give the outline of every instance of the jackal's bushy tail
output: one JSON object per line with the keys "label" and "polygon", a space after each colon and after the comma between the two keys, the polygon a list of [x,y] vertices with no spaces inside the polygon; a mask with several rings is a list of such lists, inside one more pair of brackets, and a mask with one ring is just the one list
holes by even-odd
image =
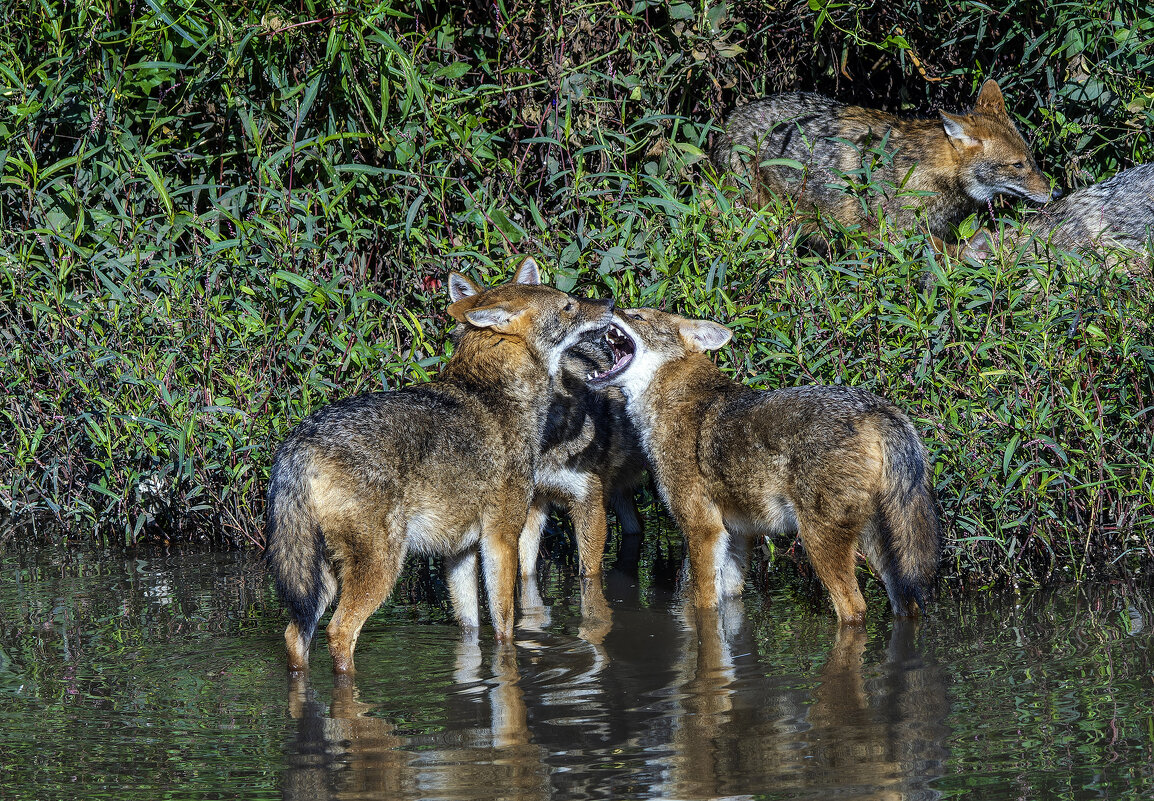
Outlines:
{"label": "jackal's bushy tail", "polygon": [[301,479],[305,475],[304,454],[286,445],[277,455],[271,472],[268,496],[265,560],[280,595],[306,647],[314,635],[318,622],[335,595],[336,583],[326,552],[323,533],[313,511],[308,487]]}
{"label": "jackal's bushy tail", "polygon": [[870,562],[880,574],[886,587],[895,616],[916,615],[915,605],[923,611],[934,596],[942,545],[942,535],[927,452],[918,434],[908,420],[894,418],[886,429],[883,439],[885,486],[880,498],[877,519],[863,543]]}

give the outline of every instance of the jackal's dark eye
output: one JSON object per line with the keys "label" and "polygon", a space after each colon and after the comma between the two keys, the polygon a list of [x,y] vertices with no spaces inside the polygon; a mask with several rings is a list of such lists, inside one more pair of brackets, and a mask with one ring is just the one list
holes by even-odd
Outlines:
{"label": "jackal's dark eye", "polygon": [[1023,161],[1019,161],[1012,164],[1012,168],[1019,170],[1024,169],[1026,165]]}
{"label": "jackal's dark eye", "polygon": [[625,313],[624,316],[630,319],[637,320],[639,321],[644,319],[642,314],[636,313]]}
{"label": "jackal's dark eye", "polygon": [[574,301],[569,300],[563,308],[564,311],[569,312],[573,311],[575,307]]}

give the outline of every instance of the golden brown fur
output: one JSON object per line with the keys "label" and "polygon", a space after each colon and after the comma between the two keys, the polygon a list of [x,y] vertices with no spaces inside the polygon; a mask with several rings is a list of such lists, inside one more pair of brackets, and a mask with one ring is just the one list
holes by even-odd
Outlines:
{"label": "golden brown fur", "polygon": [[846,226],[876,229],[879,211],[899,230],[913,230],[922,219],[926,232],[939,239],[953,239],[955,226],[999,193],[1043,202],[1052,197],[1048,180],[1039,171],[1026,144],[1008,114],[997,82],[984,83],[972,112],[931,119],[903,119],[886,112],[843,104],[815,94],[793,93],[773,95],[735,109],[714,146],[713,159],[719,168],[749,176],[753,189],[749,201],[761,207],[773,196],[796,198],[800,211],[816,210]]}
{"label": "golden brown fur", "polygon": [[688,541],[694,601],[699,607],[715,607],[720,597],[739,595],[747,568],[749,537],[797,531],[817,574],[829,592],[841,623],[862,624],[866,608],[855,575],[855,556],[859,543],[887,588],[895,615],[914,615],[932,593],[942,543],[925,447],[906,416],[890,403],[864,390],[835,386],[797,387],[770,392],[751,389],[725,376],[705,354],[729,341],[729,330],[712,322],[691,320],[651,309],[619,310],[615,322],[634,342],[632,363],[610,380],[625,392],[628,412],[639,429],[657,486]]}
{"label": "golden brown fur", "polygon": [[[339,602],[327,629],[335,673],[352,672],[355,643],[366,618],[390,595],[407,553],[444,554],[455,613],[466,628],[478,627],[477,556],[481,556],[491,616],[498,640],[511,640],[518,539],[526,519],[549,397],[563,351],[584,337],[598,336],[608,326],[612,301],[581,300],[540,284],[533,264],[531,280],[476,292],[453,303],[448,312],[465,327],[453,356],[434,381],[400,390],[352,397],[316,411],[294,428],[276,453],[268,488],[267,563],[291,616],[285,635],[290,669],[303,671],[318,620],[340,590]],[[468,281],[454,274],[452,282]]]}

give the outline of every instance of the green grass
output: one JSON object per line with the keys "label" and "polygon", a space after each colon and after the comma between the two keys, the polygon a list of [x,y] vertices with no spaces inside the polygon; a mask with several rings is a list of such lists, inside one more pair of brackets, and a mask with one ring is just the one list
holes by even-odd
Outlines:
{"label": "green grass", "polygon": [[[0,511],[21,534],[131,544],[143,539],[260,543],[265,479],[275,445],[306,413],[338,397],[427,379],[447,350],[446,274],[456,268],[490,283],[506,279],[519,254],[537,254],[556,286],[723,321],[737,336],[720,360],[736,377],[762,387],[836,381],[868,387],[908,410],[932,450],[953,574],[982,580],[1092,574],[1154,563],[1154,339],[1150,331],[1151,275],[1072,258],[977,265],[938,256],[918,237],[874,241],[841,232],[831,259],[797,246],[797,222],[788,209],[748,210],[703,165],[710,135],[732,104],[776,89],[817,89],[848,101],[922,113],[967,106],[984,76],[998,77],[1045,170],[1067,182],[1086,182],[1151,155],[1154,8],[1116,3],[1038,8],[1018,2],[994,17],[972,2],[876,10],[816,3],[769,7],[602,2],[560,9],[534,3],[353,5],[198,2],[69,4],[47,1],[12,12],[9,38],[0,47]],[[924,27],[898,35],[894,15],[918,14]]]}

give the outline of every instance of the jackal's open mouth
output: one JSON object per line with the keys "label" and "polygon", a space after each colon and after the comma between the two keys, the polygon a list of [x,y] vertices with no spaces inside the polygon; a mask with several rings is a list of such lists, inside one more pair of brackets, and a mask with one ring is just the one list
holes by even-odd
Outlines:
{"label": "jackal's open mouth", "polygon": [[612,350],[614,359],[613,365],[607,369],[586,374],[586,380],[591,383],[605,383],[610,379],[625,370],[632,361],[635,350],[635,344],[629,335],[616,325],[611,324],[605,335],[605,339]]}

